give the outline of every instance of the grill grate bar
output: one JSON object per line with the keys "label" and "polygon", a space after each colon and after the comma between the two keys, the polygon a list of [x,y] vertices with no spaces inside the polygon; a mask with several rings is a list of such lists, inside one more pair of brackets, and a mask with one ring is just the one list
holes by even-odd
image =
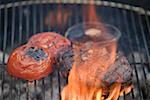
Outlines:
{"label": "grill grate bar", "polygon": [[63,24],[67,22],[63,22],[66,20],[63,20],[64,18],[64,9],[63,4],[59,5],[61,6],[61,10],[62,18],[62,25],[61,24],[60,29],[63,35],[64,33],[63,25],[64,25],[66,24]]}
{"label": "grill grate bar", "polygon": [[[4,10],[4,31],[3,44],[3,49],[2,47],[3,51],[3,56],[2,60],[4,64],[5,62],[5,57],[6,53],[5,55],[6,51],[6,47],[7,35],[8,22],[7,17],[8,19],[8,10],[6,7]],[[5,77],[5,73],[6,72],[2,71],[2,80],[3,78],[2,83],[2,99],[4,99],[4,94],[3,96],[4,88],[4,83]]]}
{"label": "grill grate bar", "polygon": [[[147,26],[148,32],[149,36],[150,34],[150,22],[149,24],[150,21],[148,17],[148,16],[147,12],[145,17]],[[149,60],[149,62],[150,62],[150,61]]]}
{"label": "grill grate bar", "polygon": [[[19,10],[19,45],[21,45],[22,41],[22,18],[23,16],[22,11],[23,13],[22,9],[22,5],[20,3]],[[20,91],[21,88],[21,84],[20,80],[17,80],[18,84],[18,88]],[[20,100],[20,96],[21,94],[19,90],[17,93],[18,93],[17,98],[17,100]]]}
{"label": "grill grate bar", "polygon": [[29,85],[27,81],[26,86],[27,86],[26,89],[26,96],[27,94],[26,99],[29,100]]}
{"label": "grill grate bar", "polygon": [[[64,18],[64,9],[63,4],[60,5],[59,3],[59,7],[61,8],[61,10],[62,18],[61,16],[62,25],[60,25],[60,28],[59,28],[61,32],[61,34],[65,34],[64,33],[63,25],[66,25],[63,23],[67,23],[63,21],[65,21]],[[60,83],[63,83],[61,77],[59,73],[59,68],[57,74],[58,78],[58,82],[59,86],[58,85],[59,96],[59,100],[61,100],[61,91],[62,87],[60,86],[64,85]],[[58,7],[57,11],[60,10]],[[60,67],[61,67],[61,66],[60,65]]]}
{"label": "grill grate bar", "polygon": [[124,91],[123,95],[124,94],[123,98],[125,99],[123,100],[126,100],[126,96]]}
{"label": "grill grate bar", "polygon": [[[137,34],[136,36],[137,30],[137,29],[135,25],[135,20],[133,16],[134,16],[132,12],[130,15],[131,17],[132,25],[135,37],[136,41],[136,43],[138,51],[139,53],[141,51],[140,48],[139,40]],[[144,65],[143,67],[143,62],[140,63],[142,63],[142,67],[141,65],[144,75],[145,74]],[[140,94],[141,95],[142,95],[141,92],[141,88],[138,86]],[[136,73],[136,76],[139,82],[139,80],[138,73]],[[136,65],[134,65],[135,69],[136,72],[137,70]],[[140,61],[142,61],[141,58],[141,54],[140,57]],[[144,77],[145,79],[146,81],[146,77]],[[140,84],[139,83],[139,85],[140,85]]]}
{"label": "grill grate bar", "polygon": [[61,94],[60,96],[61,92],[61,84],[60,80],[62,80],[60,78],[59,71],[57,71],[58,81],[58,88],[59,96],[59,100],[61,100]]}
{"label": "grill grate bar", "polygon": [[[50,76],[49,74],[50,87],[50,99],[53,100],[53,96],[54,98],[53,93],[54,95],[53,90],[53,85],[54,87],[53,82],[53,75],[54,77],[53,73],[54,74],[53,72]],[[48,20],[49,24],[48,22],[48,30],[51,31],[52,31],[50,22],[52,21]],[[48,10],[52,9],[51,8],[50,4],[49,6],[48,4]],[[48,14],[49,17],[50,13],[49,11],[48,11],[49,16]]]}
{"label": "grill grate bar", "polygon": [[[75,22],[76,24],[79,22],[79,16],[78,16],[78,8],[74,7],[74,9],[76,14],[75,14],[76,16],[75,16]],[[82,19],[82,20],[84,20]],[[83,7],[83,6],[82,6]],[[82,8],[83,9],[83,8]]]}
{"label": "grill grate bar", "polygon": [[[133,65],[141,65],[141,64],[145,66],[148,66],[150,64],[147,62],[142,62],[144,63],[138,62],[132,62],[129,64]],[[137,67],[138,67],[139,66],[137,66]]]}
{"label": "grill grate bar", "polygon": [[[28,4],[26,8],[26,14],[25,12],[26,18],[26,40],[28,40],[29,36],[30,25],[29,14],[31,13],[28,13],[29,8]],[[26,90],[25,88],[26,96],[26,100],[29,100],[29,85],[27,81],[26,83]]]}
{"label": "grill grate bar", "polygon": [[4,31],[3,44],[3,49],[2,47],[3,51],[3,59],[2,60],[4,64],[5,62],[5,58],[6,52],[6,48],[7,34],[8,22],[7,17],[8,19],[8,9],[6,7],[4,10]]}
{"label": "grill grate bar", "polygon": [[25,18],[26,16],[26,38],[25,36],[26,40],[27,41],[29,37],[29,26],[30,28],[29,24],[30,26],[29,22],[30,24],[29,19],[29,14],[31,14],[27,11],[29,10],[29,6],[27,6],[26,9]]}
{"label": "grill grate bar", "polygon": [[[59,98],[59,87],[58,78],[57,74],[58,76],[57,71],[54,71],[53,78],[52,79],[53,85],[52,89],[53,87],[53,96],[52,100],[59,100],[60,96]],[[56,96],[56,94],[57,94],[57,95]]]}
{"label": "grill grate bar", "polygon": [[36,5],[33,5],[33,9],[32,7],[33,11],[32,10],[33,15],[33,34],[37,33],[36,32],[37,26],[36,28],[37,22],[37,18],[36,14],[37,12]]}
{"label": "grill grate bar", "polygon": [[[121,17],[122,19],[121,15],[119,18],[119,15],[117,19],[120,19],[118,21],[118,25],[117,25],[122,31],[123,33],[123,27],[121,27],[120,23],[121,25]],[[124,15],[124,12],[120,12],[121,13],[122,13],[124,19],[123,20],[124,24],[126,20],[126,18],[125,20],[126,15]],[[122,41],[125,41],[126,39],[125,37],[124,39],[122,38],[121,37]],[[132,91],[132,94],[134,94],[134,91]],[[124,99],[127,99],[125,97],[124,95]],[[124,46],[123,43],[122,45]],[[120,11],[119,9],[118,13],[119,11]],[[127,28],[126,26],[125,28]],[[126,48],[125,46],[124,48]],[[133,95],[132,97],[134,97]],[[125,23],[125,25],[126,25],[126,24]],[[127,34],[128,34],[128,33],[127,32]],[[128,39],[127,38],[127,40],[128,40]]]}
{"label": "grill grate bar", "polygon": [[[129,34],[130,30],[129,32],[129,25],[127,21],[127,17],[125,17],[126,21],[125,21],[127,29],[126,27],[127,31],[128,34],[127,35],[129,39],[129,47],[132,53],[134,52],[133,51],[132,44],[130,43],[132,43],[131,40],[132,39],[130,35]],[[143,97],[140,86],[139,78],[137,70],[136,65],[133,65],[135,69],[135,73],[137,78],[137,81],[138,85],[137,83],[139,90],[140,91],[138,91],[140,95],[141,100]],[[134,61],[135,63],[135,59],[134,55],[132,54],[132,58]],[[124,10],[124,15],[128,16],[127,15],[126,12]],[[136,34],[135,33],[135,35],[136,35]],[[138,46],[139,48],[139,45]],[[140,58],[141,58],[141,57],[140,56]]]}
{"label": "grill grate bar", "polygon": [[[40,32],[43,32],[43,5],[41,3],[40,8]],[[45,78],[43,78],[42,81],[42,99],[45,100]]]}
{"label": "grill grate bar", "polygon": [[52,80],[53,75],[52,77],[53,74],[52,74],[49,76],[50,80],[50,99],[52,100],[53,98],[53,87],[52,89],[53,85]]}
{"label": "grill grate bar", "polygon": [[[141,54],[139,54],[139,57],[140,57],[140,62],[141,62],[141,65],[140,66],[142,68],[143,76],[144,76],[144,80],[145,82],[147,81],[146,72],[145,73],[144,62],[143,60]],[[141,49],[139,44],[139,39],[138,39],[138,36],[135,34],[135,31],[134,33],[136,38],[136,41],[135,42],[137,46],[138,52],[141,52]],[[144,83],[144,86],[146,86],[146,83]],[[135,55],[134,55],[134,60],[135,60]],[[144,93],[141,90],[142,94]],[[137,67],[138,65],[135,65]],[[131,13],[130,13],[131,14]],[[140,15],[139,16],[140,16]],[[132,17],[133,18],[133,17]],[[133,20],[133,19],[132,20]],[[133,24],[134,25],[134,24]],[[141,88],[141,87],[140,87]]]}
{"label": "grill grate bar", "polygon": [[[37,19],[36,12],[37,14],[37,9],[36,5],[33,5],[33,9],[32,7],[33,11],[32,10],[33,15],[33,34],[36,34],[37,28]],[[34,84],[34,91],[36,94],[37,90],[37,86],[38,82],[36,79],[33,84]]]}
{"label": "grill grate bar", "polygon": [[[149,36],[150,38],[150,21],[148,17],[148,16],[147,12],[145,17],[147,26]],[[149,69],[150,67],[150,56],[148,56],[148,61],[149,63],[147,65]],[[149,51],[148,52],[149,54]]]}
{"label": "grill grate bar", "polygon": [[[145,35],[143,27],[141,20],[141,16],[139,15],[138,17],[141,31],[142,36],[144,44],[144,49],[145,47],[147,58],[148,56],[148,60],[150,63],[150,53],[149,53],[147,44]],[[150,67],[149,65],[148,70],[150,73]],[[147,23],[148,23],[148,22],[147,21]],[[149,28],[148,27],[148,29],[149,29]]]}
{"label": "grill grate bar", "polygon": [[[128,28],[129,24],[127,20],[127,13],[124,9],[122,12],[123,14],[123,18],[125,25],[125,29],[127,33],[127,38],[129,39],[127,39],[129,43],[129,48],[131,52],[132,54],[133,52],[133,50],[131,42],[132,44],[131,39],[131,37],[129,35],[129,26]],[[134,60],[133,55],[132,56],[132,60]],[[133,94],[134,94],[133,90],[132,93]],[[132,99],[134,97],[133,95]],[[136,73],[137,73],[137,72],[136,71]],[[125,94],[124,95],[125,97]]]}
{"label": "grill grate bar", "polygon": [[[16,10],[15,12],[15,7],[13,5],[12,10],[12,19],[11,32],[11,45],[10,50],[12,50],[14,46],[14,40],[15,26],[15,16]],[[13,97],[13,92],[12,94],[13,91],[14,81],[11,77],[11,84],[10,88],[11,92],[10,94],[10,98]]]}
{"label": "grill grate bar", "polygon": [[[59,75],[59,69],[56,69],[56,71],[55,74],[57,78],[56,78],[56,84],[57,84],[57,93],[58,93],[58,97],[56,97],[56,99],[61,100],[60,92],[61,93],[60,75]],[[63,16],[62,12],[59,12],[60,9],[59,8],[61,8],[61,11],[62,11],[62,5],[59,4],[57,9],[56,12],[54,13],[57,19],[57,14],[58,14],[58,12],[62,14],[62,16],[61,16],[62,25],[63,25],[63,22],[64,21],[62,16]],[[61,34],[62,30],[61,30],[62,29],[62,26],[57,23],[56,23],[56,26],[54,25],[55,27],[55,31],[58,32],[59,34]],[[54,99],[55,99],[55,96]],[[54,23],[53,23],[54,24]],[[57,65],[56,65],[57,66]],[[55,90],[54,91],[55,91]]]}
{"label": "grill grate bar", "polygon": [[[13,4],[15,7],[20,6],[20,2],[22,5],[30,5],[43,4],[50,3],[54,3],[58,4],[56,3],[71,4],[87,4],[92,3],[88,1],[90,0],[78,1],[80,0],[61,0],[63,1],[59,0],[41,0],[43,1],[39,0],[34,1],[36,0],[29,0],[31,1],[26,1],[11,3],[6,4],[2,5],[0,5],[0,9],[4,9],[5,7],[7,8],[11,8]],[[143,8],[139,7],[133,7],[132,9],[132,5],[125,4],[114,2],[107,1],[103,0],[105,1],[94,0],[93,4],[98,5],[102,5],[108,7],[115,7],[128,10],[131,10],[141,14],[145,14],[145,10]],[[150,12],[148,11],[147,10],[148,14],[146,15],[150,15]]]}
{"label": "grill grate bar", "polygon": [[[2,22],[1,19],[2,17],[1,16],[2,14],[1,14],[1,9],[0,9],[0,24]],[[3,73],[0,73],[0,76],[3,77]],[[0,86],[0,90],[2,91],[2,86]],[[3,67],[2,64],[0,63],[0,67]],[[0,99],[2,99],[2,96],[0,96]],[[1,30],[1,26],[0,26],[0,30]],[[0,95],[2,95],[2,93],[0,93]],[[2,57],[0,56],[0,57]],[[1,60],[1,58],[0,59]]]}
{"label": "grill grate bar", "polygon": [[15,12],[15,7],[13,7],[12,10],[12,22],[11,35],[11,48],[10,49],[12,50],[14,46],[14,39],[15,27],[15,16],[16,10]]}
{"label": "grill grate bar", "polygon": [[41,3],[40,8],[40,32],[43,32],[43,5]]}
{"label": "grill grate bar", "polygon": [[[49,16],[49,12],[51,8],[50,9],[50,5],[49,5],[45,8],[47,8],[47,13],[48,11],[47,16]],[[48,31],[51,31],[50,24],[50,20],[48,20],[49,24],[48,22]],[[45,23],[45,20],[44,21]]]}
{"label": "grill grate bar", "polygon": [[[119,29],[121,29],[123,33],[123,27],[120,26],[121,23],[121,17],[118,16],[116,16],[117,18],[119,20],[117,21],[118,23],[117,23],[118,25],[117,25]],[[123,12],[120,12],[120,14],[122,14],[124,19],[123,22],[125,22],[127,20],[124,17],[126,16],[124,15],[124,11]],[[127,97],[126,97],[125,92],[123,97],[124,100],[126,100]],[[132,98],[134,98],[134,91],[133,90],[131,91],[133,95]],[[116,12],[119,13],[120,10],[117,9],[117,11]],[[128,23],[125,23],[125,27]],[[123,46],[123,44],[121,44]],[[123,47],[126,48],[126,47]],[[122,43],[124,43],[122,42]],[[127,27],[126,27],[127,28]],[[123,39],[123,38],[122,38]],[[124,41],[124,40],[123,40]]]}
{"label": "grill grate bar", "polygon": [[[145,65],[141,55],[140,56],[141,67],[142,67],[143,73],[144,74],[144,79],[145,79],[145,81],[147,80],[146,72],[145,72],[144,64]],[[139,52],[141,52],[140,44],[139,41],[140,41],[139,39],[138,36],[135,36],[136,37],[136,43],[138,47],[137,48]],[[144,34],[144,33],[141,33]],[[140,15],[139,15],[140,16]],[[141,26],[141,25],[140,26]],[[136,35],[136,34],[135,35]]]}
{"label": "grill grate bar", "polygon": [[44,79],[46,78],[43,78],[42,81],[42,100],[45,100],[45,80]]}
{"label": "grill grate bar", "polygon": [[22,8],[22,6],[20,4],[19,9],[19,46],[22,42],[22,20],[23,16],[22,11],[23,13]]}
{"label": "grill grate bar", "polygon": [[[37,7],[38,6],[34,5],[32,6],[33,20],[32,24],[33,22],[33,34],[36,34],[37,30]],[[34,92],[37,93],[37,86],[39,82],[36,80],[34,81],[33,82],[34,87],[33,85],[34,88]],[[31,95],[30,97],[31,100]],[[30,93],[31,94],[31,90]],[[42,93],[43,93],[43,92],[42,91]]]}
{"label": "grill grate bar", "polygon": [[135,98],[134,92],[132,88],[131,90],[131,94],[133,99]]}

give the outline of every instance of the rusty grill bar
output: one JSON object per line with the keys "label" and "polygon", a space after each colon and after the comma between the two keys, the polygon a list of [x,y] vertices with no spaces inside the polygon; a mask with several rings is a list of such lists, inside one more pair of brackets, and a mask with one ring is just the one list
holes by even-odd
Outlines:
{"label": "rusty grill bar", "polygon": [[[0,100],[10,100],[12,97],[16,100],[61,100],[60,93],[64,85],[66,84],[67,80],[60,77],[58,70],[54,72],[49,76],[38,81],[34,81],[34,83],[30,83],[26,81],[19,79],[13,78],[8,75],[6,71],[6,60],[11,51],[18,46],[19,46],[27,41],[31,35],[40,32],[51,31],[55,31],[64,35],[66,30],[74,24],[82,22],[82,14],[81,10],[83,4],[89,4],[89,2],[82,2],[82,0],[66,0],[62,1],[62,9],[60,10],[70,9],[73,14],[68,20],[65,28],[60,31],[58,27],[51,27],[50,23],[47,27],[45,24],[45,17],[53,10],[55,10],[55,15],[57,15],[57,10],[56,10],[58,6],[59,0],[45,0],[41,1],[26,1],[8,4],[4,5],[0,5],[0,24],[1,22],[0,31],[0,47]],[[132,90],[130,94],[124,96],[119,98],[121,100],[126,100],[130,99],[134,100],[144,100],[150,98],[150,41],[149,43],[150,37],[150,11],[145,10],[142,8],[132,6],[123,4],[104,1],[95,1],[94,3],[96,7],[97,12],[102,21],[102,22],[111,24],[115,26],[121,30],[122,35],[118,45],[119,45],[119,50],[122,50],[126,55],[130,63],[134,70],[133,74],[133,83],[135,87]]]}

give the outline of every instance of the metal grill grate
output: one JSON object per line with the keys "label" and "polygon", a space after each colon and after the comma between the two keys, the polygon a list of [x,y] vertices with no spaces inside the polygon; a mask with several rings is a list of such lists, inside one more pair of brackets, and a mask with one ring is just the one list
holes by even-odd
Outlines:
{"label": "metal grill grate", "polygon": [[[11,100],[13,97],[13,100],[60,100],[60,94],[61,90],[66,83],[66,80],[60,77],[58,71],[56,71],[51,75],[43,79],[38,81],[34,81],[34,83],[30,83],[26,81],[19,79],[13,78],[8,75],[6,71],[6,63],[8,56],[13,49],[22,44],[26,42],[29,38],[32,35],[39,32],[50,31],[55,31],[64,35],[66,29],[77,23],[82,22],[82,14],[81,10],[83,4],[89,4],[88,0],[86,0],[83,3],[82,0],[63,0],[61,6],[62,4],[62,11],[65,11],[67,9],[71,10],[72,16],[68,19],[67,23],[61,31],[56,27],[51,27],[51,24],[46,26],[44,21],[47,14],[53,11],[57,14],[56,8],[58,7],[59,0],[51,1],[53,0],[44,0],[42,1],[26,1],[8,4],[4,5],[0,5],[0,54],[0,100]],[[121,38],[119,42],[119,50],[122,50],[126,55],[130,63],[134,70],[133,83],[135,87],[130,94],[124,96],[119,98],[120,100],[124,99],[125,100],[145,100],[150,98],[150,41],[149,43],[150,37],[150,11],[147,11],[142,8],[116,3],[104,1],[96,1],[94,2],[98,14],[101,18],[102,22],[111,24],[117,27],[121,30],[122,34]]]}

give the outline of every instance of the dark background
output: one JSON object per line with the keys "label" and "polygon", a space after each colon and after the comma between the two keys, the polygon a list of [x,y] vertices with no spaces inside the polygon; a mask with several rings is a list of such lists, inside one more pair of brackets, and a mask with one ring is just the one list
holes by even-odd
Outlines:
{"label": "dark background", "polygon": [[[41,4],[37,5],[24,6],[22,10],[22,17],[19,16],[21,16],[21,12],[19,7],[16,7],[15,10],[15,20],[14,25],[15,27],[14,32],[12,32],[12,13],[12,9],[8,9],[7,24],[7,44],[6,49],[7,47],[8,51],[7,50],[5,51],[9,53],[10,50],[11,40],[12,33],[15,33],[14,36],[14,42],[15,46],[13,46],[13,48],[18,47],[20,44],[19,40],[20,41],[21,40],[21,45],[22,43],[26,43],[28,39],[26,39],[26,34],[29,34],[28,38],[32,36],[33,34],[41,32],[40,28],[43,24],[44,18],[48,15],[47,14],[49,11],[47,8],[48,6],[51,10],[50,11],[55,11],[57,7],[57,5],[55,4],[50,5],[48,4],[44,4],[46,5],[41,7],[43,7],[43,14],[38,12],[40,11],[40,9],[40,5]],[[97,11],[101,13],[99,13],[103,22],[106,23],[112,24],[114,25],[119,23],[117,23],[115,22],[119,20],[120,17],[119,27],[122,26],[126,26],[125,25],[121,23],[126,23],[124,22],[126,21],[123,22],[123,15],[122,10],[109,7],[101,7],[101,9],[97,9]],[[129,4],[136,6],[139,6],[150,10],[150,0],[108,0],[111,1]],[[75,24],[76,21],[73,19],[77,19],[76,17],[78,13],[78,22],[82,22],[82,17],[80,16],[82,12],[81,9],[83,8],[79,5],[72,5],[72,6],[71,10],[75,13],[72,14],[74,14],[69,20],[71,19],[71,25],[69,26],[66,25],[63,32],[60,32],[61,33],[64,35],[64,34],[68,27],[69,27],[74,24]],[[137,33],[141,34],[141,27],[142,25],[145,32],[147,40],[149,41],[149,37],[150,37],[144,15],[141,15],[142,23],[144,24],[140,25],[139,22],[139,16],[136,12],[132,13],[134,14],[136,22],[135,24],[137,28]],[[6,19],[6,17],[4,9],[1,10],[1,15],[0,24],[1,22],[0,29],[0,37],[4,37],[4,27],[6,26],[5,23],[4,19]],[[24,0],[0,0],[0,4],[4,4],[13,2],[26,1]],[[130,27],[132,26],[131,19],[129,12],[127,12],[127,20],[129,24],[128,26]],[[4,51],[3,48],[3,42],[2,42],[4,38],[0,38],[0,51]],[[51,28],[51,31],[54,31],[59,33],[59,30],[58,32],[57,27],[53,27],[55,28]],[[43,32],[49,31],[47,26],[44,26]],[[30,22],[29,23],[29,29],[27,32],[27,25],[26,27],[27,22]],[[126,32],[126,28],[124,27],[122,28],[122,32]],[[133,28],[129,28],[131,32],[128,33],[134,33]],[[64,8],[68,9],[69,7],[70,6],[63,5]],[[19,34],[23,34],[21,35],[22,36],[20,40],[19,36]],[[40,15],[43,15],[43,19],[42,19]],[[143,38],[141,37],[143,36],[139,35],[140,38]],[[150,47],[150,44],[148,43],[149,46],[147,47]],[[28,17],[28,21],[27,20],[27,15]],[[143,44],[140,46],[144,46]],[[35,7],[36,11],[34,9]],[[117,14],[116,11],[116,9],[117,10]],[[76,8],[78,9],[73,9]],[[117,25],[115,26],[118,27]]]}
{"label": "dark background", "polygon": [[[137,6],[140,6],[147,9],[150,9],[150,0],[104,0],[107,1],[111,1],[123,3],[130,4]],[[0,2],[1,4],[13,2],[24,1],[26,0],[0,0]]]}

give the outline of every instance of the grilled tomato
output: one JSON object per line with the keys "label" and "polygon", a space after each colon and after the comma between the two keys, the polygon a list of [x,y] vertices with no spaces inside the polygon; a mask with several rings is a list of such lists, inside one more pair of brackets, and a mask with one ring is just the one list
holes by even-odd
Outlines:
{"label": "grilled tomato", "polygon": [[60,51],[60,49],[63,49],[71,45],[71,42],[69,40],[62,36],[56,33],[52,32],[45,32],[41,34],[40,33],[32,36],[29,40],[28,44],[31,45],[39,45],[43,47],[41,48],[45,48],[49,50],[49,52],[55,54],[53,55],[57,55],[58,51]]}
{"label": "grilled tomato", "polygon": [[44,32],[46,33],[41,33],[34,35],[29,39],[28,43],[14,50],[9,57],[7,65],[7,69],[9,74],[13,76],[21,78],[27,80],[31,81],[40,79],[46,76],[52,72],[53,71],[53,67],[52,66],[56,63],[56,58],[59,53],[57,52],[60,52],[66,48],[71,45],[70,41],[60,35],[56,33],[50,32]]}
{"label": "grilled tomato", "polygon": [[50,73],[52,72],[52,68],[53,60],[51,58],[51,54],[47,51],[49,50],[40,47],[34,46],[35,47],[28,45],[24,45],[20,47],[19,47],[13,51],[9,58],[7,65],[7,69],[9,74],[13,76],[21,78],[27,80],[31,81],[39,79],[46,76]]}

